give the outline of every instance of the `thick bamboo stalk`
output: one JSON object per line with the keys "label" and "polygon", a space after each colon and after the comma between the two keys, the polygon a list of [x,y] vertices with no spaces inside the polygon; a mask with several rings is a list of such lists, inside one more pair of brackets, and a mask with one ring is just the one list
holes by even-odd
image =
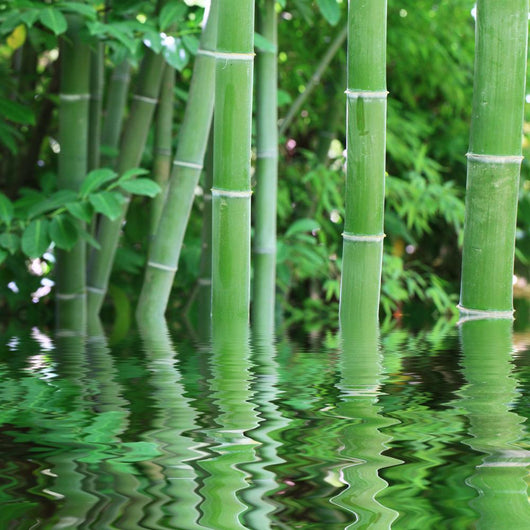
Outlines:
{"label": "thick bamboo stalk", "polygon": [[253,66],[254,4],[253,0],[220,0],[217,47],[214,134],[214,185],[212,191],[213,230],[212,239],[212,327],[214,338],[216,327],[223,328],[233,321],[248,320],[249,314],[250,278],[250,202],[251,194],[250,171]]}
{"label": "thick bamboo stalk", "polygon": [[343,237],[343,252],[340,313],[341,327],[349,326],[357,306],[365,306],[372,313],[372,317],[377,321],[379,301],[384,232],[385,144],[387,95],[386,82],[386,0],[351,0],[349,6],[348,33],[347,144],[346,203],[345,223]]}
{"label": "thick bamboo stalk", "polygon": [[154,147],[153,176],[155,180],[162,190],[151,202],[151,230],[150,228],[151,239],[155,237],[164,202],[166,196],[166,192],[171,170],[171,155],[174,100],[175,72],[174,68],[169,65],[165,65],[160,94],[160,99],[156,115]]}
{"label": "thick bamboo stalk", "polygon": [[[122,174],[127,170],[139,165],[156,105],[159,92],[164,62],[164,58],[147,49],[138,76],[138,86],[120,145],[120,152],[117,167],[118,174]],[[97,238],[101,246],[100,250],[92,250],[89,264],[87,289],[88,295],[88,311],[92,314],[98,314],[105,296],[123,222],[125,218],[128,206],[128,201],[126,201],[118,218],[111,220],[106,217],[102,218],[98,228]]]}
{"label": "thick bamboo stalk", "polygon": [[257,142],[256,190],[254,198],[254,214],[255,234],[253,248],[254,279],[253,284],[253,320],[264,333],[267,328],[271,333],[274,327],[276,270],[276,217],[278,162],[277,95],[277,18],[274,0],[263,0],[258,19],[258,32],[274,45],[274,51],[259,51],[256,60],[257,81],[256,114]]}
{"label": "thick bamboo stalk", "polygon": [[91,52],[90,69],[90,93],[89,116],[88,156],[88,171],[98,168],[100,165],[101,124],[102,102],[104,86],[104,44],[99,41]]}
{"label": "thick bamboo stalk", "polygon": [[328,49],[318,64],[308,83],[306,84],[304,92],[298,96],[290,107],[288,112],[282,121],[279,130],[279,134],[280,136],[284,134],[290,125],[300,109],[314,89],[320,82],[321,77],[340,48],[343,44],[348,32],[348,26],[346,25],[335,37]]}
{"label": "thick bamboo stalk", "polygon": [[[60,45],[61,67],[59,110],[59,140],[61,148],[58,161],[58,185],[60,189],[78,189],[87,173],[87,154],[89,119],[89,105],[90,49],[89,44],[80,39],[81,17],[71,16],[68,19],[69,28]],[[86,243],[80,239],[70,251],[57,250],[56,275],[57,327],[84,332],[86,325]]]}
{"label": "thick bamboo stalk", "polygon": [[512,285],[519,178],[521,161],[521,145],[526,72],[528,21],[528,0],[510,0],[498,1],[478,0],[477,4],[476,29],[475,76],[467,178],[466,213],[464,232],[460,307],[461,313],[512,318],[513,308]]}
{"label": "thick bamboo stalk", "polygon": [[157,233],[151,243],[149,250],[149,257],[137,311],[137,318],[160,318],[166,309],[178,263],[186,229],[203,163],[213,113],[215,73],[215,47],[217,36],[217,12],[218,2],[214,0],[211,5],[208,19],[201,38],[200,50],[197,55],[185,113],[164,206],[159,222]]}

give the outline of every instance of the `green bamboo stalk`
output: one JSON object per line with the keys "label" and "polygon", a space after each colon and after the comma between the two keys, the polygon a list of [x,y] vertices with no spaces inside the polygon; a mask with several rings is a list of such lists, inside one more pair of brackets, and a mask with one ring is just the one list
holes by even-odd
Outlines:
{"label": "green bamboo stalk", "polygon": [[251,194],[250,169],[253,66],[254,4],[253,0],[220,0],[217,47],[214,132],[214,185],[212,191],[213,230],[212,239],[212,322],[214,337],[216,326],[224,328],[225,324],[243,319],[248,322],[250,290],[250,202]]}
{"label": "green bamboo stalk", "polygon": [[[127,170],[139,165],[156,105],[159,92],[164,62],[163,56],[147,49],[138,74],[138,85],[131,109],[120,145],[120,152],[116,171],[121,175]],[[103,216],[98,227],[97,239],[101,246],[100,250],[93,249],[91,253],[88,272],[87,290],[88,294],[88,313],[98,315],[105,296],[112,267],[119,240],[121,228],[127,212],[129,199],[122,206],[121,216],[113,220]]]}
{"label": "green bamboo stalk", "polygon": [[355,312],[352,308],[365,305],[373,313],[372,318],[378,318],[384,232],[385,141],[387,96],[386,85],[386,0],[351,0],[349,5],[348,32],[347,145],[347,162],[345,202],[346,209],[343,237],[343,261],[340,311],[341,327],[351,324],[351,319]]}
{"label": "green bamboo stalk", "polygon": [[487,1],[479,0],[477,4],[476,25],[475,75],[467,177],[466,208],[464,232],[460,313],[513,318],[513,292],[512,288],[518,191],[521,161],[521,145],[526,72],[528,21],[528,0]]}
{"label": "green bamboo stalk", "polygon": [[348,30],[347,24],[335,37],[328,49],[321,59],[315,71],[306,85],[304,92],[297,97],[291,106],[288,112],[282,121],[279,130],[279,135],[281,136],[285,133],[302,106],[308,98],[316,86],[320,84],[321,77],[344,42],[347,36]]}
{"label": "green bamboo stalk", "polygon": [[160,94],[160,98],[157,110],[155,128],[153,174],[154,180],[158,183],[162,190],[151,202],[151,217],[150,221],[151,225],[151,239],[155,237],[164,202],[166,195],[166,191],[171,170],[171,157],[174,98],[175,76],[175,70],[171,66],[165,65]]}
{"label": "green bamboo stalk", "polygon": [[272,332],[274,327],[276,270],[276,217],[278,162],[277,95],[277,18],[274,0],[263,0],[258,18],[258,32],[274,46],[274,51],[263,50],[259,52],[256,59],[257,87],[256,105],[257,149],[255,208],[254,222],[255,226],[255,235],[253,249],[254,279],[253,286],[253,312],[259,315],[260,328],[265,333],[264,325]]}
{"label": "green bamboo stalk", "polygon": [[214,96],[213,86],[215,82],[215,45],[217,37],[217,1],[212,1],[208,19],[201,38],[200,50],[197,55],[185,113],[164,206],[159,222],[157,233],[151,243],[149,250],[149,257],[137,311],[137,319],[156,318],[163,316],[166,309],[178,263],[185,233],[194,198],[196,188],[202,169],[213,112]]}
{"label": "green bamboo stalk", "polygon": [[530,524],[530,506],[528,499],[526,479],[528,475],[528,451],[524,449],[526,430],[523,425],[525,420],[510,408],[518,397],[517,382],[513,373],[512,355],[513,351],[512,324],[511,319],[478,319],[463,321],[460,331],[463,373],[468,383],[462,388],[459,407],[464,409],[469,420],[469,436],[465,442],[482,456],[482,462],[475,466],[466,483],[475,489],[477,495],[470,501],[470,505],[478,515],[476,528],[527,528]]}
{"label": "green bamboo stalk", "polygon": [[128,60],[124,60],[114,67],[114,69],[109,82],[105,115],[101,135],[102,163],[102,167],[114,167],[114,162],[116,157],[113,153],[118,151],[119,142],[127,98],[130,80],[130,64]]}
{"label": "green bamboo stalk", "polygon": [[[61,67],[59,114],[59,141],[61,149],[58,159],[58,185],[60,189],[78,189],[87,173],[87,154],[89,119],[89,105],[90,49],[89,44],[81,39],[80,34],[83,24],[81,17],[69,15],[67,32],[60,44]],[[58,328],[74,329],[82,332],[86,325],[86,244],[81,238],[70,251],[58,250],[56,256],[56,292],[57,310],[56,319]],[[78,227],[83,228],[80,221]]]}
{"label": "green bamboo stalk", "polygon": [[87,167],[88,171],[98,168],[100,165],[101,124],[102,103],[104,84],[104,43],[98,42],[93,50],[91,50],[90,69],[90,92],[89,115],[88,157],[88,163]]}

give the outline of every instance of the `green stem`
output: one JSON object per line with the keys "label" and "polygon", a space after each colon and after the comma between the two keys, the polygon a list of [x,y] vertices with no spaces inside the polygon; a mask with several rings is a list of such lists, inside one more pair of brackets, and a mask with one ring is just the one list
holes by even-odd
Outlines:
{"label": "green stem", "polygon": [[178,264],[185,233],[204,159],[213,112],[214,96],[213,86],[215,82],[215,48],[217,25],[217,8],[218,2],[214,1],[211,5],[209,17],[201,39],[200,51],[197,55],[185,113],[164,206],[159,222],[157,233],[151,243],[149,251],[149,258],[137,310],[137,318],[160,318],[165,312]]}
{"label": "green stem", "polygon": [[261,51],[256,57],[257,85],[257,111],[256,116],[257,138],[257,151],[255,209],[255,235],[253,249],[254,271],[253,296],[253,319],[263,332],[266,328],[272,332],[274,327],[276,270],[276,217],[278,162],[277,99],[277,19],[274,0],[264,0],[258,19],[258,32],[274,46],[274,51]]}
{"label": "green stem", "polygon": [[212,321],[214,336],[216,326],[222,327],[232,321],[248,320],[250,291],[250,201],[251,193],[250,170],[253,67],[254,4],[253,0],[220,0],[217,50],[214,131],[214,185],[212,191],[213,224],[212,245]]}
{"label": "green stem", "polygon": [[512,288],[518,192],[521,160],[521,144],[525,90],[528,24],[528,0],[487,1],[479,0],[477,4],[474,95],[468,158],[466,205],[466,217],[464,231],[460,309],[462,313],[490,316],[494,314],[499,318],[512,318],[513,306],[513,292]]}
{"label": "green stem", "polygon": [[340,311],[341,327],[350,324],[357,307],[366,307],[377,321],[380,290],[383,243],[386,108],[387,104],[386,73],[386,0],[351,0],[349,5],[348,28],[347,150],[347,160],[345,212],[345,221],[343,237],[343,265],[341,287],[341,304]]}
{"label": "green stem", "polygon": [[321,77],[344,42],[348,32],[348,26],[345,26],[337,35],[324,55],[321,59],[315,71],[306,85],[304,92],[299,95],[294,101],[285,117],[282,121],[279,130],[279,135],[282,136],[286,131],[299,111],[301,107],[305,102],[316,86],[320,83]]}
{"label": "green stem", "polygon": [[104,82],[104,43],[98,42],[95,49],[91,51],[90,88],[89,121],[88,154],[88,171],[95,169],[100,166],[101,121],[102,102]]}

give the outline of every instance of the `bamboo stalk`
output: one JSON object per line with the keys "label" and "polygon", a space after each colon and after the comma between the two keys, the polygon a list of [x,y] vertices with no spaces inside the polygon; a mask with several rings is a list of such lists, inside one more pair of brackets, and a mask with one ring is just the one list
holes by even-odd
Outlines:
{"label": "bamboo stalk", "polygon": [[[58,159],[58,185],[60,189],[78,189],[87,172],[87,156],[89,117],[89,105],[90,49],[89,44],[80,38],[80,31],[83,22],[79,16],[68,16],[68,32],[60,42],[61,66],[59,112],[59,139],[61,150]],[[86,244],[80,239],[70,251],[56,250],[56,300],[57,304],[56,321],[57,327],[84,332],[86,325]]]}
{"label": "bamboo stalk", "polygon": [[171,170],[171,157],[174,98],[175,76],[175,70],[171,66],[165,65],[160,94],[160,99],[156,116],[154,148],[153,175],[154,179],[160,186],[162,190],[151,202],[151,231],[150,229],[151,239],[154,238],[158,227],[158,223],[161,215]]}
{"label": "bamboo stalk", "polygon": [[253,251],[254,277],[253,288],[253,320],[264,333],[266,328],[272,332],[274,328],[276,271],[276,217],[278,162],[277,95],[277,19],[274,0],[263,0],[258,19],[258,32],[274,46],[274,51],[259,51],[256,60],[257,79],[256,114],[257,142],[256,189],[254,200],[255,212],[254,218],[255,232]]}
{"label": "bamboo stalk", "polygon": [[102,102],[104,83],[104,44],[99,41],[91,52],[90,67],[90,92],[89,115],[88,157],[88,171],[98,168],[100,165],[101,124]]}
{"label": "bamboo stalk", "polygon": [[149,248],[149,257],[137,311],[137,318],[157,318],[162,317],[166,309],[178,263],[185,233],[203,163],[213,113],[215,73],[215,45],[217,36],[217,1],[212,1],[208,19],[201,38],[200,50],[197,55],[185,113],[164,206],[159,222],[158,230]]}
{"label": "bamboo stalk", "polygon": [[[121,175],[127,170],[139,165],[156,105],[159,92],[164,62],[163,57],[148,49],[143,59],[138,76],[138,85],[131,109],[120,145],[120,152],[116,171]],[[101,246],[100,250],[92,249],[91,254],[88,275],[88,310],[90,314],[98,314],[105,296],[112,267],[119,240],[121,228],[126,215],[128,204],[128,199],[123,205],[121,214],[116,220],[111,220],[106,217],[102,218],[98,228],[98,234],[97,238]]]}
{"label": "bamboo stalk", "polygon": [[220,0],[217,46],[214,133],[214,185],[212,191],[213,230],[212,239],[212,328],[214,339],[216,327],[223,328],[233,321],[244,320],[248,322],[250,289],[250,201],[251,195],[250,168],[253,66],[254,2],[250,0]]}
{"label": "bamboo stalk", "polygon": [[321,77],[340,48],[343,44],[348,32],[348,26],[346,25],[335,37],[327,51],[323,56],[308,83],[306,84],[304,92],[297,97],[291,106],[288,112],[282,121],[279,130],[279,135],[281,136],[285,133],[300,109],[314,89],[320,82]]}
{"label": "bamboo stalk", "polygon": [[476,29],[475,76],[467,176],[466,211],[463,248],[460,313],[488,317],[513,318],[513,294],[512,285],[518,193],[521,161],[521,145],[526,72],[528,21],[528,0],[485,1],[479,0],[477,4]]}
{"label": "bamboo stalk", "polygon": [[351,0],[349,5],[348,34],[347,145],[347,163],[345,203],[346,208],[343,238],[343,258],[340,301],[340,312],[341,328],[350,325],[358,307],[365,307],[377,321],[379,303],[384,232],[385,142],[387,97],[386,80],[386,0]]}

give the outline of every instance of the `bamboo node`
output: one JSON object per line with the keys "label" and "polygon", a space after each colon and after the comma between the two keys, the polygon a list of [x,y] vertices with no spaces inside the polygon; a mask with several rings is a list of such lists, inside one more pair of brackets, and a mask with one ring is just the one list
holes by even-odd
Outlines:
{"label": "bamboo node", "polygon": [[461,316],[458,322],[458,326],[468,321],[487,319],[514,319],[514,310],[503,311],[495,310],[485,310],[473,309],[467,308],[460,304],[456,307],[460,312]]}
{"label": "bamboo node", "polygon": [[252,251],[256,254],[260,254],[271,255],[276,253],[276,248],[274,247],[255,247]]}
{"label": "bamboo node", "polygon": [[85,298],[85,293],[72,293],[70,294],[58,293],[55,295],[57,300],[72,300],[81,298]]}
{"label": "bamboo node", "polygon": [[87,93],[88,94],[60,94],[59,96],[61,101],[74,101],[89,100],[91,96],[91,95]]}
{"label": "bamboo node", "polygon": [[177,271],[177,267],[173,266],[169,266],[162,264],[156,262],[148,261],[148,266],[162,270],[170,272],[175,272]]}
{"label": "bamboo node", "polygon": [[201,170],[203,169],[203,165],[199,163],[189,162],[184,161],[175,159],[172,164],[176,166],[186,167],[194,169]]}
{"label": "bamboo node", "polygon": [[354,234],[346,232],[343,232],[342,235],[343,239],[347,241],[370,242],[378,242],[382,241],[386,236],[385,234],[365,235]]}
{"label": "bamboo node", "polygon": [[524,157],[520,155],[496,155],[478,154],[469,152],[465,154],[467,159],[486,163],[505,164],[517,163],[521,163]]}
{"label": "bamboo node", "polygon": [[105,289],[89,286],[87,286],[86,289],[88,292],[92,292],[96,294],[100,294],[104,295],[106,292],[106,290]]}
{"label": "bamboo node", "polygon": [[386,99],[389,92],[385,90],[386,91],[373,91],[357,90],[347,89],[345,92],[346,96],[351,99],[363,98],[364,99]]}
{"label": "bamboo node", "polygon": [[138,100],[142,102],[155,105],[158,103],[158,99],[157,98],[153,98],[137,94],[136,93],[133,97],[133,99]]}
{"label": "bamboo node", "polygon": [[198,285],[205,285],[207,286],[212,284],[212,282],[211,278],[199,278],[197,281]]}
{"label": "bamboo node", "polygon": [[237,198],[250,198],[253,192],[249,190],[227,190],[215,188],[212,188],[212,196],[219,196]]}
{"label": "bamboo node", "polygon": [[256,158],[261,159],[265,158],[268,159],[274,159],[278,158],[278,151],[276,150],[267,150],[265,151],[257,152],[256,157]]}
{"label": "bamboo node", "polygon": [[225,52],[213,51],[200,49],[197,51],[197,55],[202,55],[212,57],[216,59],[234,60],[251,61],[254,59],[255,53],[245,53]]}

